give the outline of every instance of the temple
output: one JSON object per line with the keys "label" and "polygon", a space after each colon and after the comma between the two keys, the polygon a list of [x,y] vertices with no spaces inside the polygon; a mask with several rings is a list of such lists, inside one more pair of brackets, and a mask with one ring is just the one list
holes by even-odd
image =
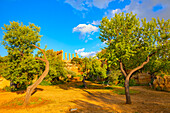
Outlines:
{"label": "temple", "polygon": [[[64,54],[63,50],[59,50],[61,51],[57,51],[57,55],[60,55],[62,60],[67,61],[72,61],[70,60],[74,58],[74,54],[72,54],[72,57],[70,52],[69,54],[65,53],[65,59],[63,58],[63,54]],[[75,56],[77,59],[79,56],[78,57],[77,52]],[[68,54],[68,59],[67,57]]]}

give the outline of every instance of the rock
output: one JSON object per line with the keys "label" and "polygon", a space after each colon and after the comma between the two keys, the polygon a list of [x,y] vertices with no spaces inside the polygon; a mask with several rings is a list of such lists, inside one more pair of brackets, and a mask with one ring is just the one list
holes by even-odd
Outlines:
{"label": "rock", "polygon": [[153,85],[155,89],[160,88],[161,90],[170,91],[170,76],[166,76],[162,77],[161,76],[157,76],[157,78],[153,81]]}
{"label": "rock", "polygon": [[0,89],[2,89],[7,86],[10,86],[10,81],[9,81],[2,77],[0,77]]}
{"label": "rock", "polygon": [[73,108],[69,110],[72,112],[78,110],[76,109],[78,108]]}

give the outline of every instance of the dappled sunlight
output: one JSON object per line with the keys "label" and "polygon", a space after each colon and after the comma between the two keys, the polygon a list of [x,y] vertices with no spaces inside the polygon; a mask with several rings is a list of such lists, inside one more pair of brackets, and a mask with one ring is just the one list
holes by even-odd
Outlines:
{"label": "dappled sunlight", "polygon": [[[67,112],[69,113],[71,109],[78,109],[74,112],[80,113],[78,112],[91,113],[110,113],[115,112],[113,113],[126,112],[159,112],[163,111],[164,112],[168,112],[170,109],[170,97],[168,92],[164,92],[154,91],[142,86],[131,87],[129,88],[141,92],[131,95],[132,100],[132,104],[129,105],[125,104],[125,95],[120,95],[113,92],[113,90],[117,89],[123,89],[120,87],[113,87],[113,89],[91,89],[77,88],[77,85],[81,85],[83,83],[79,82],[74,82],[69,84],[63,84],[52,86],[40,86],[40,84],[37,88],[37,91],[31,98],[37,97],[41,97],[48,102],[39,106],[25,108],[21,108],[17,107],[17,110],[15,107],[7,109],[0,108],[0,113],[1,111],[6,112],[12,112],[15,110],[16,113],[21,112],[30,112],[34,113],[39,112],[48,112],[46,113],[55,112],[59,113],[62,112]],[[23,97],[26,93],[20,94],[8,92],[0,92],[0,106],[13,100],[17,98]],[[102,84],[97,84],[88,82],[88,85],[100,85]],[[64,87],[68,89],[66,89],[62,88]]]}

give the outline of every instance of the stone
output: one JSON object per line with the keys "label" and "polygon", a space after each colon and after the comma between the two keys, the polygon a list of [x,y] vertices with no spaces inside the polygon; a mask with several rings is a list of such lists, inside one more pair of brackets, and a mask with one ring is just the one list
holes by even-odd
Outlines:
{"label": "stone", "polygon": [[2,89],[7,86],[10,86],[10,81],[9,81],[4,78],[0,76],[0,89]]}
{"label": "stone", "polygon": [[73,108],[69,110],[72,112],[78,110],[76,109],[78,108]]}

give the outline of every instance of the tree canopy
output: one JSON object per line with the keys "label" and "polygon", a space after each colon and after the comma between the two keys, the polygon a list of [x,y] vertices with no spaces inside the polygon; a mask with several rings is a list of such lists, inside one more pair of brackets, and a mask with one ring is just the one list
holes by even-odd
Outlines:
{"label": "tree canopy", "polygon": [[[122,72],[126,78],[125,83],[126,99],[127,99],[126,103],[131,103],[130,97],[129,94],[129,80],[132,74],[136,71],[140,69],[149,62],[150,58],[151,57],[157,54],[162,50],[167,49],[170,42],[169,37],[170,37],[169,30],[169,25],[170,19],[166,21],[164,19],[160,20],[158,17],[157,21],[154,17],[150,22],[147,22],[145,18],[140,21],[136,16],[131,13],[122,13],[118,14],[115,14],[114,18],[109,19],[106,17],[102,19],[101,24],[100,26],[99,24],[100,32],[100,38],[103,43],[105,41],[108,46],[109,47],[105,47],[106,53],[99,57],[102,57],[106,59],[109,66],[120,66],[120,68]],[[127,73],[127,70],[129,70],[129,73]]]}
{"label": "tree canopy", "polygon": [[36,26],[35,25],[31,23],[27,26],[22,23],[14,22],[10,22],[10,25],[6,25],[6,23],[2,29],[4,30],[4,34],[3,38],[2,45],[4,45],[5,49],[7,49],[8,55],[8,60],[6,63],[6,67],[2,73],[2,76],[14,83],[16,84],[19,83],[20,85],[23,84],[28,85],[33,78],[35,74],[39,74],[37,72],[37,68],[39,67],[34,58],[33,54],[32,54],[35,48],[35,47],[31,45],[39,45],[38,41],[40,41],[41,35],[39,34],[40,30],[40,27]]}

